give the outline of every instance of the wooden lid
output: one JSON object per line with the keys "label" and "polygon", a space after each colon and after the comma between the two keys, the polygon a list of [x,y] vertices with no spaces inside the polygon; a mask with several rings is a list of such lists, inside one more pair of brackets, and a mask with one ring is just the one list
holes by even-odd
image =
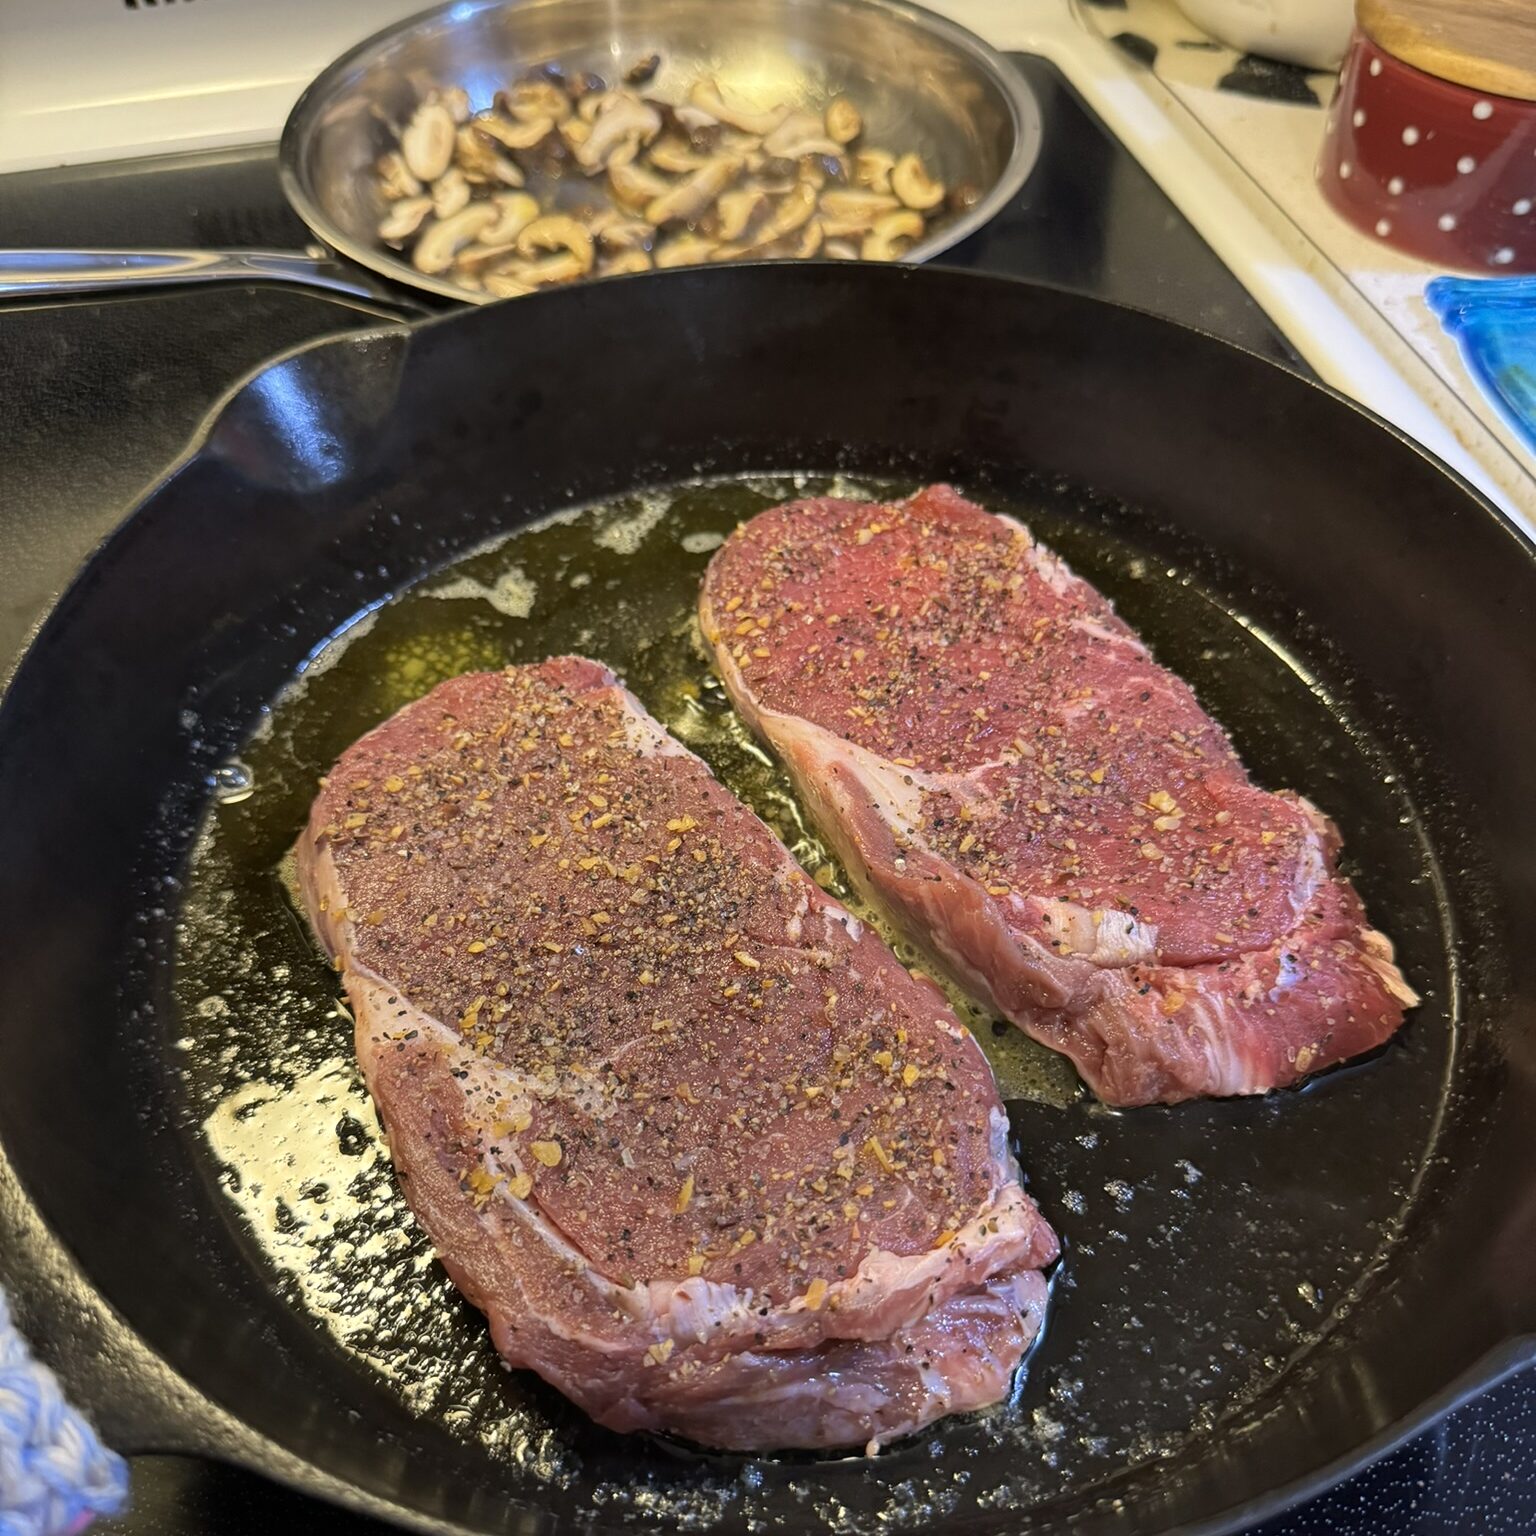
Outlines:
{"label": "wooden lid", "polygon": [[1362,30],[1383,51],[1435,77],[1498,95],[1536,102],[1536,4],[1531,0],[1357,0],[1357,19]]}

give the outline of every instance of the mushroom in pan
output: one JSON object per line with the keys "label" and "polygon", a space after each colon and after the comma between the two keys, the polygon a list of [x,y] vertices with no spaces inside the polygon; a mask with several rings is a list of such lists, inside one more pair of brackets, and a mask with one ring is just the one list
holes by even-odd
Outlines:
{"label": "mushroom in pan", "polygon": [[426,195],[400,199],[392,204],[378,230],[380,238],[392,244],[399,244],[415,234],[433,208],[432,199]]}
{"label": "mushroom in pan", "polygon": [[626,91],[612,94],[609,105],[596,119],[587,138],[575,147],[575,156],[579,164],[590,173],[601,170],[619,146],[633,140],[639,143],[649,143],[662,128],[661,116],[657,111]]}
{"label": "mushroom in pan", "polygon": [[826,136],[820,119],[809,113],[791,113],[781,124],[764,138],[762,148],[767,155],[784,160],[797,161],[811,155],[830,155],[835,159],[841,157],[841,146]]}
{"label": "mushroom in pan", "polygon": [[705,263],[716,248],[714,242],[694,234],[683,234],[661,245],[654,254],[654,263],[657,268],[669,268]]}
{"label": "mushroom in pan", "polygon": [[523,171],[510,159],[498,151],[496,139],[482,131],[478,124],[467,124],[458,128],[456,135],[455,163],[470,183],[477,185],[496,184],[520,188],[524,183]]}
{"label": "mushroom in pan", "polygon": [[535,148],[555,129],[554,119],[547,117],[537,117],[525,120],[511,119],[493,110],[481,114],[475,121],[475,127],[509,149],[515,151],[526,151]]}
{"label": "mushroom in pan", "polygon": [[895,261],[915,241],[921,238],[925,228],[925,223],[920,213],[912,209],[902,209],[882,216],[864,238],[860,250],[861,259],[868,261]]}
{"label": "mushroom in pan", "polygon": [[907,208],[923,212],[936,208],[944,199],[945,189],[943,183],[930,178],[920,157],[913,152],[901,157],[895,164],[890,177],[891,189]]}
{"label": "mushroom in pan", "polygon": [[572,104],[568,94],[550,81],[541,79],[519,81],[509,92],[498,93],[496,100],[498,106],[512,119],[525,124],[546,119],[557,124],[566,120],[572,113]]}
{"label": "mushroom in pan", "polygon": [[392,201],[420,196],[423,184],[410,171],[401,152],[393,149],[380,157],[376,167],[380,180],[380,190],[385,199]]}
{"label": "mushroom in pan", "polygon": [[431,188],[433,213],[440,220],[448,219],[467,206],[471,198],[470,186],[463,172],[456,167],[450,167],[436,181]]}
{"label": "mushroom in pan", "polygon": [[417,180],[424,183],[435,182],[450,166],[455,144],[455,124],[448,107],[439,100],[429,99],[418,108],[401,136],[401,151],[406,167]]}
{"label": "mushroom in pan", "polygon": [[664,177],[635,162],[633,149],[627,147],[613,155],[608,162],[608,182],[615,198],[623,207],[635,211],[645,209],[654,201],[666,195],[672,185]]}
{"label": "mushroom in pan", "polygon": [[826,108],[824,122],[827,137],[840,145],[847,145],[860,135],[863,125],[859,112],[846,97],[840,96],[833,99]]}
{"label": "mushroom in pan", "polygon": [[839,238],[852,235],[861,235],[872,229],[878,218],[901,208],[899,201],[895,196],[859,189],[834,189],[822,193],[820,201],[824,230],[828,238]]}
{"label": "mushroom in pan", "polygon": [[498,210],[489,202],[473,202],[450,217],[428,225],[418,239],[412,254],[412,261],[417,270],[428,275],[438,275],[448,270],[455,256],[462,247],[477,239],[498,217]]}
{"label": "mushroom in pan", "polygon": [[878,193],[888,194],[892,192],[891,175],[896,163],[896,158],[883,150],[863,149],[856,154],[854,165],[854,178],[857,184]]}
{"label": "mushroom in pan", "polygon": [[722,96],[719,86],[714,80],[700,80],[690,92],[690,102],[716,120],[750,135],[764,136],[774,131],[789,115],[791,108],[779,107],[767,112],[756,112],[727,103]]}
{"label": "mushroom in pan", "polygon": [[741,157],[720,154],[700,169],[647,204],[645,214],[646,220],[658,226],[674,222],[691,222],[699,218],[721,193],[740,175],[744,162]]}
{"label": "mushroom in pan", "polygon": [[604,276],[619,275],[652,270],[653,264],[651,256],[642,249],[624,250],[605,260],[599,265],[598,274]]}

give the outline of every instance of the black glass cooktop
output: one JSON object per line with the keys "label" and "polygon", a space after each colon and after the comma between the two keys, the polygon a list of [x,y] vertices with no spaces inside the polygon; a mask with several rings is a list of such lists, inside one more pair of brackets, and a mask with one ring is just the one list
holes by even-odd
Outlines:
{"label": "black glass cooktop", "polygon": [[[115,299],[0,305],[0,678],[81,559],[183,446],[208,408],[240,377],[269,356],[306,340],[388,320],[388,309],[273,287],[216,287]],[[1050,65],[1024,56],[1018,60],[1040,97],[1046,137],[1041,159],[1022,195],[990,226],[945,258],[950,263],[1035,278],[1143,308],[1207,330],[1305,372],[1294,350],[1129,154],[1111,138]],[[11,246],[303,246],[308,234],[281,199],[273,150],[258,149],[0,177],[0,237]],[[1536,1530],[1536,1377],[1527,1374],[1482,1396],[1326,1497],[1262,1527],[1262,1536],[1524,1536]],[[226,1467],[173,1457],[144,1457],[133,1464],[133,1511],[98,1528],[134,1536],[242,1536],[283,1532],[354,1536],[383,1529]]]}

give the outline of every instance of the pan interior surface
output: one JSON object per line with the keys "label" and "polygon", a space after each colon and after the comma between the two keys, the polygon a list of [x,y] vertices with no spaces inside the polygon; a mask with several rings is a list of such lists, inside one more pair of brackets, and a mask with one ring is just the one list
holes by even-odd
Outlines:
{"label": "pan interior surface", "polygon": [[[1183,1453],[1251,1409],[1368,1291],[1367,1275],[1388,1260],[1432,1145],[1454,1045],[1439,871],[1389,757],[1366,724],[1342,714],[1308,664],[1305,635],[1270,636],[1230,608],[1236,573],[1218,590],[1195,576],[1176,537],[1147,528],[1127,542],[1126,515],[1071,494],[1021,486],[1012,510],[1107,592],[1228,725],[1265,781],[1300,788],[1344,821],[1349,859],[1373,912],[1388,912],[1408,972],[1427,997],[1410,1030],[1375,1060],[1264,1100],[1126,1113],[1108,1112],[1081,1091],[1068,1063],[1007,1025],[971,1014],[1011,1107],[1026,1174],[1068,1244],[1046,1340],[1009,1406],[886,1451],[880,1471],[904,1490],[880,1518],[907,1523],[932,1516],[976,1447],[1007,1455],[1009,1503],[1046,1505],[1140,1463]],[[481,1317],[458,1298],[400,1197],[353,1055],[335,974],[316,951],[293,904],[285,862],[321,775],[351,741],[409,700],[456,673],[576,651],[612,665],[657,716],[781,834],[803,864],[843,901],[852,893],[833,856],[805,820],[783,774],[752,741],[705,662],[693,613],[708,554],[741,518],[799,494],[905,495],[913,485],[801,473],[665,487],[555,516],[439,571],[321,644],[236,757],[216,771],[215,801],[187,875],[177,969],[191,1158],[215,1174],[230,1198],[235,1235],[336,1347],[377,1374],[412,1409],[535,1479],[578,1474],[602,1435],[532,1377],[500,1370]],[[653,1442],[633,1442],[624,1480],[592,1489],[601,1504],[683,1521],[732,1493],[746,1461],[674,1462]]]}
{"label": "pan interior surface", "polygon": [[[1231,1529],[1289,1488],[1317,1486],[1445,1394],[1529,1353],[1536,1320],[1536,887],[1530,720],[1507,701],[1536,695],[1536,566],[1527,547],[1438,466],[1335,398],[1248,355],[1149,317],[1032,286],[945,272],[779,266],[628,279],[477,310],[414,331],[329,342],[271,365],[227,402],[206,439],[93,559],[40,633],[0,706],[0,1140],[28,1195],[100,1293],[153,1349],[253,1436],[224,1442],[204,1423],[144,1436],[145,1447],[214,1449],[311,1489],[380,1499],[402,1522],[429,1530],[1042,1531],[1137,1533]],[[779,779],[732,722],[693,645],[691,606],[712,542],[744,515],[833,480],[883,492],[941,479],[1023,519],[1101,589],[1227,728],[1257,780],[1306,792],[1342,825],[1348,869],[1426,1002],[1378,1058],[1266,1099],[1109,1113],[1076,1094],[1057,1064],[979,1027],[998,1064],[1030,1186],[1067,1243],[1045,1334],[1013,1403],[860,1459],[710,1457],[664,1441],[605,1435],[534,1378],[500,1371],[479,1318],[453,1293],[399,1202],[357,1079],[336,988],[284,893],[281,862],[324,769],[357,734],[448,674],[577,648],[607,661],[810,861],[820,859]]]}

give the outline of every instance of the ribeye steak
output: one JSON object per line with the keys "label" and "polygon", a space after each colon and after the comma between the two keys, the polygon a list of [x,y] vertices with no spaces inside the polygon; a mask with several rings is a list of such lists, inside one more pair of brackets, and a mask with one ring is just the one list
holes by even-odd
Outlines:
{"label": "ribeye steak", "polygon": [[878,937],[820,891],[770,832],[594,661],[564,658],[446,682],[351,746],[325,782],[298,850],[304,896],[317,935],[339,962],[356,1020],[356,1047],[406,1195],[458,1286],[488,1317],[495,1344],[509,1363],[537,1371],[611,1429],[660,1429],[726,1448],[842,1446],[895,1437],[945,1414],[997,1401],[1041,1324],[1055,1236],[1022,1189],[986,1059],[931,982],[910,975]]}
{"label": "ribeye steak", "polygon": [[1103,597],[1018,525],[936,485],[899,504],[816,498],[767,510],[737,529],[712,559],[701,594],[701,626],[734,703],[785,762],[801,796],[867,895],[894,916],[975,997],[1071,1059],[1103,1100],[1121,1105],[1266,1091],[1373,1048],[1390,1036],[1416,999],[1394,964],[1391,944],[1367,924],[1355,891],[1332,868],[1338,838],[1324,816],[1297,794],[1264,792],[1251,783],[1225,735],[1181,680],[1160,666]]}

